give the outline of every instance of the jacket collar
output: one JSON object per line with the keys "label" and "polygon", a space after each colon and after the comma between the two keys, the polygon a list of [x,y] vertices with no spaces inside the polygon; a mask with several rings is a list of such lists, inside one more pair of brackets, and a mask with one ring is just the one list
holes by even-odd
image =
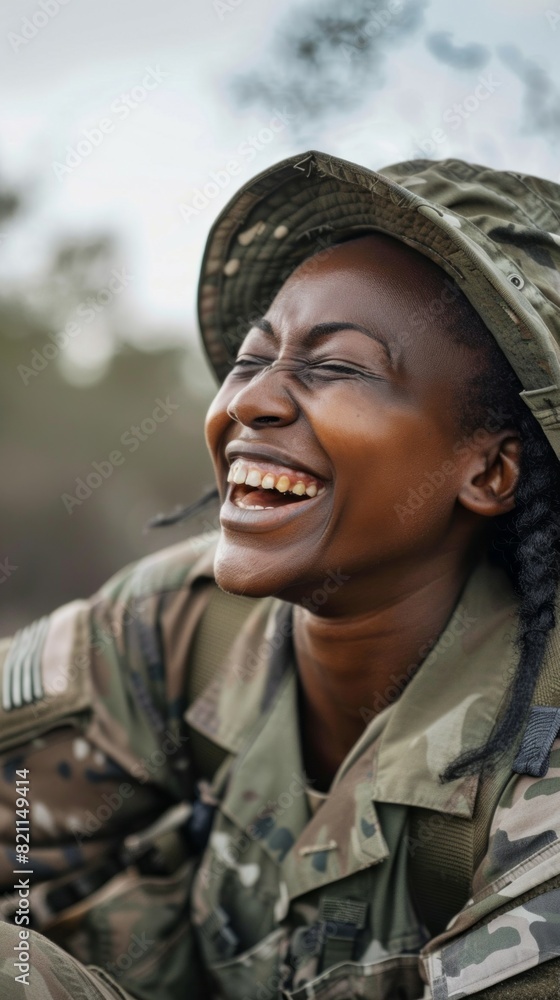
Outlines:
{"label": "jacket collar", "polygon": [[282,868],[291,897],[378,862],[389,854],[374,804],[381,803],[421,807],[465,818],[472,817],[479,779],[477,775],[442,784],[438,775],[464,750],[485,742],[496,721],[517,658],[514,645],[516,601],[506,574],[484,561],[474,570],[442,635],[397,700],[374,717],[339,769],[327,800],[312,818],[303,791],[304,774],[299,738],[296,673],[291,640],[291,607],[273,598],[258,602],[234,642],[219,682],[195,701],[186,716],[190,726],[237,757],[222,808],[249,835],[261,840],[262,847]]}
{"label": "jacket collar", "polygon": [[485,742],[492,731],[509,688],[518,655],[515,646],[517,601],[505,572],[483,560],[473,571],[441,636],[399,698],[387,712],[385,726],[374,750],[374,775],[371,792],[375,800],[425,808],[466,818],[472,817],[479,779],[473,776],[442,784],[439,776],[462,752],[476,748]]}

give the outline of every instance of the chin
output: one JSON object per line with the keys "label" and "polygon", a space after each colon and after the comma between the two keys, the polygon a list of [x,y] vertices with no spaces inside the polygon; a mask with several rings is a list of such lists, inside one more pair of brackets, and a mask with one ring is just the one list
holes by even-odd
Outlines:
{"label": "chin", "polygon": [[259,565],[260,559],[253,553],[248,552],[244,547],[230,544],[222,538],[219,543],[214,562],[214,573],[216,582],[221,589],[228,593],[255,598],[275,596],[283,589],[287,582],[283,580],[277,570],[272,566],[273,561],[271,556],[267,554],[265,566]]}

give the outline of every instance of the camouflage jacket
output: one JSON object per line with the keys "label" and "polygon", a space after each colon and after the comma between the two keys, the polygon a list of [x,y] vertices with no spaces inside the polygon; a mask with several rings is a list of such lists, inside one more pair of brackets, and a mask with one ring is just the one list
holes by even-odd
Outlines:
{"label": "camouflage jacket", "polygon": [[[483,561],[472,574],[445,629],[397,700],[376,712],[341,767],[325,800],[317,808],[309,794],[301,756],[290,606],[273,598],[256,601],[224,596],[211,624],[220,669],[191,691],[192,648],[215,586],[212,575],[215,536],[205,535],[162,551],[120,572],[89,601],[74,601],[4,642],[0,657],[3,691],[0,732],[0,883],[4,892],[0,925],[0,983],[2,997],[138,997],[144,1000],[209,997],[243,1000],[364,997],[374,1000],[487,997],[560,996],[555,980],[560,944],[560,701],[555,677],[560,651],[555,631],[523,741],[488,780],[473,776],[442,784],[438,776],[463,748],[478,745],[491,731],[515,667],[516,601],[504,573]],[[427,921],[434,861],[429,848],[447,857],[446,872],[465,864],[465,844],[469,850],[465,899],[452,898],[448,928]],[[31,946],[31,990],[15,985],[14,948],[21,947]],[[158,831],[156,859],[135,854],[146,827],[163,817],[171,829]],[[246,601],[247,619],[235,631],[228,621],[228,606]],[[189,835],[177,837],[178,817]],[[28,912],[37,930],[26,933]]]}

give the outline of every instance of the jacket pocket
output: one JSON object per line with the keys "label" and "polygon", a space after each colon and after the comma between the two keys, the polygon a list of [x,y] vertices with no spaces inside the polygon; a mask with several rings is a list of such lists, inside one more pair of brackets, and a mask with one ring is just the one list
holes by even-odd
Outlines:
{"label": "jacket pocket", "polygon": [[187,996],[192,1000],[204,1000],[209,996],[190,921],[189,895],[195,861],[189,860],[170,876],[145,876],[130,868],[115,876],[104,886],[85,900],[66,910],[59,920],[48,928],[47,935],[83,963],[100,967],[124,990],[139,1000],[179,1000]]}
{"label": "jacket pocket", "polygon": [[318,977],[312,979],[294,991],[284,991],[281,995],[288,1000],[329,1000],[348,1000],[352,997],[361,998],[365,1000],[421,1000],[425,995],[425,985],[420,975],[418,955],[397,955],[366,965],[354,962],[348,962],[333,967]]}
{"label": "jacket pocket", "polygon": [[281,975],[279,957],[286,935],[285,929],[280,928],[273,931],[253,947],[225,961],[206,963],[211,976],[217,987],[219,996],[227,1000],[274,1000],[283,995],[281,988]]}

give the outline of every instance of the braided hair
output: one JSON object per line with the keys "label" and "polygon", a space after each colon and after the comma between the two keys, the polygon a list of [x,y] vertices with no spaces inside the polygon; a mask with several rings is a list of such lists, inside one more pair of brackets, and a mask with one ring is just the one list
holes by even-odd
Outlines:
{"label": "braided hair", "polygon": [[491,767],[518,734],[527,714],[544,657],[549,633],[555,625],[555,602],[560,573],[558,542],[560,535],[560,464],[537,421],[518,394],[523,388],[505,356],[473,307],[457,288],[456,308],[448,331],[456,342],[478,351],[481,367],[466,383],[459,406],[459,424],[468,432],[483,425],[488,413],[498,413],[499,429],[511,428],[519,434],[522,446],[519,478],[515,494],[515,508],[509,513],[493,518],[489,534],[489,557],[507,571],[519,599],[517,645],[519,657],[505,709],[485,744],[462,754],[448,766],[442,776],[444,782]]}

